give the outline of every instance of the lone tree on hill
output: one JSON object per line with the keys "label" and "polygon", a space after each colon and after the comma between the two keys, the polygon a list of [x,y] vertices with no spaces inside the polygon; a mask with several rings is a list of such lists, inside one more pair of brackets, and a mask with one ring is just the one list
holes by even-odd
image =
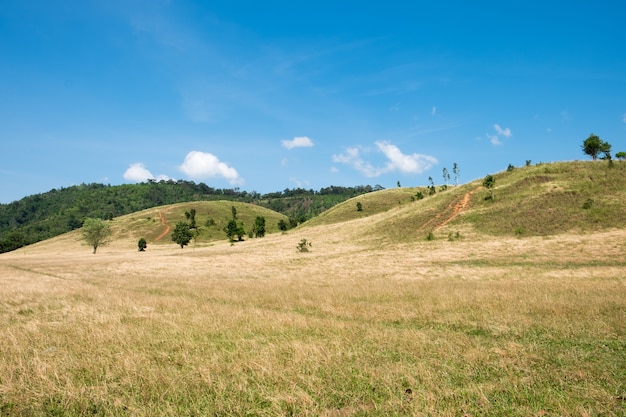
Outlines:
{"label": "lone tree on hill", "polygon": [[143,237],[139,239],[138,244],[138,251],[145,251],[145,250],[147,247],[147,241]]}
{"label": "lone tree on hill", "polygon": [[588,155],[591,156],[592,160],[597,160],[599,154],[604,152],[606,159],[610,159],[611,145],[592,133],[583,143],[582,148],[583,152]]}
{"label": "lone tree on hill", "polygon": [[96,218],[88,218],[83,222],[82,231],[82,237],[93,249],[93,253],[95,254],[98,247],[105,246],[110,243],[112,232],[108,223],[102,219]]}
{"label": "lone tree on hill", "polygon": [[622,151],[618,152],[615,155],[616,158],[622,160],[626,159],[626,152]]}
{"label": "lone tree on hill", "polygon": [[188,245],[192,238],[193,238],[193,234],[190,229],[189,224],[181,221],[177,223],[175,228],[172,234],[172,240],[181,246],[181,249],[184,249],[184,246]]}

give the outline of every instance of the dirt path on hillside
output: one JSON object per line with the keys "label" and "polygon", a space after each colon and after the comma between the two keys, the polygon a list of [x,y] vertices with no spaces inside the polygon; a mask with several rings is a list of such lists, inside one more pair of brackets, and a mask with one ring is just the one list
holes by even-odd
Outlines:
{"label": "dirt path on hillside", "polygon": [[417,231],[421,231],[425,229],[429,226],[433,226],[433,232],[444,226],[456,218],[457,216],[468,208],[471,197],[472,194],[483,187],[478,187],[467,193],[460,199],[452,202],[441,212],[420,227]]}
{"label": "dirt path on hillside", "polygon": [[168,234],[170,232],[171,228],[169,225],[166,225],[166,221],[164,216],[162,212],[160,211],[159,210],[159,215],[161,222],[161,224],[166,226],[165,230],[154,239],[155,242],[158,241]]}

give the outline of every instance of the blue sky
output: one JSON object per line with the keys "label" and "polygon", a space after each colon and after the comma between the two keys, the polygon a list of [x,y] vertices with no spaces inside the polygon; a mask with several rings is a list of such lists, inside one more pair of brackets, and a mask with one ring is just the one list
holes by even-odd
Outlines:
{"label": "blue sky", "polygon": [[86,0],[3,0],[0,14],[0,204],[55,188],[94,182],[116,185],[154,179],[194,180],[218,188],[235,188],[263,193],[298,187],[317,189],[332,185],[381,185],[385,187],[425,185],[431,175],[436,183],[443,183],[442,169],[458,164],[461,184],[523,163],[586,159],[579,146],[593,132],[613,145],[613,152],[626,151],[626,4],[613,1],[444,1],[232,1]]}

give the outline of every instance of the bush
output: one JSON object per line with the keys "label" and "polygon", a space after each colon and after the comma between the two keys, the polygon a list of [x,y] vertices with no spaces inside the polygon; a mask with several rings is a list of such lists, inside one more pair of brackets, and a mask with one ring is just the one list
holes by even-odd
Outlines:
{"label": "bush", "polygon": [[147,247],[147,243],[145,239],[143,237],[139,239],[138,244],[138,251],[145,251],[145,250]]}
{"label": "bush", "polygon": [[297,250],[302,253],[303,252],[308,252],[310,247],[312,247],[312,243],[306,239],[302,239],[298,244],[297,246]]}
{"label": "bush", "polygon": [[426,239],[427,241],[431,241],[435,240],[435,236],[433,232],[432,231],[427,234]]}
{"label": "bush", "polygon": [[593,204],[594,204],[594,200],[590,198],[588,198],[583,204],[582,208],[586,210],[592,208]]}

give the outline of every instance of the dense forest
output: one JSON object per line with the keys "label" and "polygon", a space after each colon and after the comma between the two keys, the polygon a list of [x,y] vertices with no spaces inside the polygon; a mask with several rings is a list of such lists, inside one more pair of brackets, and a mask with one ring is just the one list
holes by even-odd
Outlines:
{"label": "dense forest", "polygon": [[0,204],[0,253],[10,251],[81,227],[85,218],[96,218],[109,219],[152,207],[190,201],[228,200],[256,204],[289,216],[291,227],[301,223],[339,203],[358,195],[382,189],[381,186],[362,186],[350,187],[330,186],[316,191],[299,188],[264,194],[233,189],[215,189],[203,183],[170,180],[161,182],[149,181],[144,183],[113,186],[95,183],[73,186],[30,196],[8,204]]}

